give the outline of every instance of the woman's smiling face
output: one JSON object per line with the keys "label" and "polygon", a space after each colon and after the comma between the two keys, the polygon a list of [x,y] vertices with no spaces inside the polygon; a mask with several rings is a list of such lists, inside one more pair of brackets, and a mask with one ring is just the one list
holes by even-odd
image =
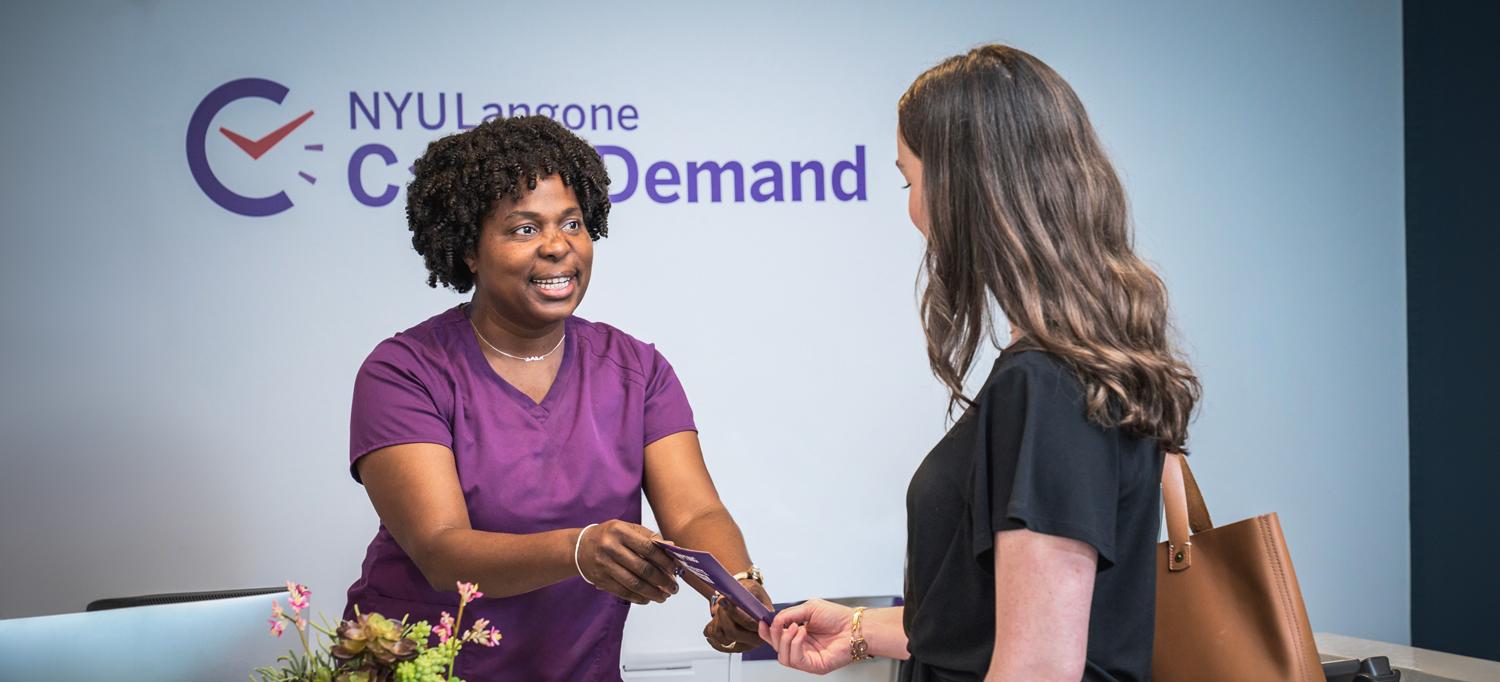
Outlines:
{"label": "woman's smiling face", "polygon": [[501,199],[483,222],[474,253],[466,255],[465,261],[475,274],[476,287],[494,309],[514,325],[526,328],[540,328],[564,321],[581,303],[589,281],[593,254],[592,241],[583,222],[583,215],[575,194],[557,175],[538,179],[534,190],[524,191],[519,200]]}

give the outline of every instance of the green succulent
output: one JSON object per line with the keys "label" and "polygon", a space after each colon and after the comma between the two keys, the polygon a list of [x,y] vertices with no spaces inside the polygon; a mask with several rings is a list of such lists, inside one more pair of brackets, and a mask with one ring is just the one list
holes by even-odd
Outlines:
{"label": "green succulent", "polygon": [[379,682],[390,679],[394,667],[397,663],[415,658],[419,652],[418,641],[403,636],[403,624],[373,613],[360,615],[355,619],[342,622],[336,632],[337,643],[329,649],[329,653],[340,663],[339,668],[342,674],[337,677],[338,682]]}

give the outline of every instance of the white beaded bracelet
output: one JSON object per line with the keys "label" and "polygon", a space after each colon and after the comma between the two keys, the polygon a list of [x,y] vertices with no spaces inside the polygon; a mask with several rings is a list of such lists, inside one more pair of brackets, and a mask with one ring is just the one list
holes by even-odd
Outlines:
{"label": "white beaded bracelet", "polygon": [[595,523],[584,527],[580,532],[575,543],[575,549],[574,553],[575,567],[578,571],[580,577],[587,583],[592,586],[595,584],[584,575],[579,562],[579,551],[584,533],[591,528],[599,524]]}

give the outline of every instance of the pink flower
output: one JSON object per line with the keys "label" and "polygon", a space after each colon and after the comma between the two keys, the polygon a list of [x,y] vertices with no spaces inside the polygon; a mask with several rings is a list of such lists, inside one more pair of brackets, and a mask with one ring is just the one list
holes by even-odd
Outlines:
{"label": "pink flower", "polygon": [[273,621],[282,619],[284,616],[284,612],[280,606],[279,601],[273,600],[272,619]]}
{"label": "pink flower", "polygon": [[483,597],[483,593],[479,591],[477,583],[470,583],[459,581],[457,584],[462,604],[466,604]]}
{"label": "pink flower", "polygon": [[464,636],[464,641],[469,642],[479,642],[483,640],[485,636],[484,632],[485,628],[489,625],[490,621],[485,618],[478,618],[475,622]]}
{"label": "pink flower", "polygon": [[478,640],[478,643],[486,647],[493,647],[499,645],[502,636],[498,629],[492,627],[486,632],[482,638]]}
{"label": "pink flower", "polygon": [[311,591],[304,585],[287,581],[286,584],[287,589],[290,594],[289,603],[295,611],[299,612],[308,608]]}
{"label": "pink flower", "polygon": [[277,637],[281,637],[285,628],[286,621],[279,618],[267,619],[270,624],[270,633]]}
{"label": "pink flower", "polygon": [[447,611],[442,612],[439,624],[432,629],[432,633],[438,636],[440,644],[446,642],[453,634],[455,623],[453,618]]}
{"label": "pink flower", "polygon": [[306,618],[299,616],[296,620],[296,626],[299,631],[306,631],[307,622]]}

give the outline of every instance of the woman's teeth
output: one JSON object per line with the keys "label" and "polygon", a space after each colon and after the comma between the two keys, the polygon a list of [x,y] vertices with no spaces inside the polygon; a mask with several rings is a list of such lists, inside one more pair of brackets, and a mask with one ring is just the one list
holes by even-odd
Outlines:
{"label": "woman's teeth", "polygon": [[554,277],[556,278],[538,279],[530,280],[541,288],[547,290],[560,290],[566,287],[571,280],[571,277]]}

